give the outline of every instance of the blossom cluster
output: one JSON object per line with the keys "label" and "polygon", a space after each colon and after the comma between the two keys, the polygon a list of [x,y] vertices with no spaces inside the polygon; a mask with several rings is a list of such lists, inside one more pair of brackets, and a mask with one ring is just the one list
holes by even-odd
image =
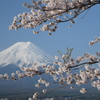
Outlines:
{"label": "blossom cluster", "polygon": [[[99,91],[100,89],[100,80],[97,80],[98,81],[93,81],[92,83],[92,87],[96,87]],[[100,77],[98,78],[100,79]]]}
{"label": "blossom cluster", "polygon": [[32,66],[30,67],[20,67],[21,71],[19,70],[14,73],[11,73],[11,75],[8,75],[6,72],[4,75],[0,74],[0,79],[5,79],[10,80],[11,79],[15,81],[19,80],[17,79],[22,79],[24,77],[34,77],[34,75],[40,75],[44,73],[44,72],[39,71],[39,67],[37,66],[38,67]]}
{"label": "blossom cluster", "polygon": [[[67,53],[65,54],[61,54],[61,58],[57,56],[55,56],[55,60],[54,64],[50,65],[38,66],[39,65],[35,63],[33,66],[29,67],[20,67],[21,71],[16,71],[15,73],[11,73],[10,77],[6,72],[4,75],[0,74],[0,79],[13,79],[15,81],[19,80],[17,79],[22,79],[24,77],[34,77],[34,75],[39,75],[40,77],[35,85],[35,87],[41,87],[43,84],[45,87],[42,91],[42,93],[47,93],[51,91],[47,88],[49,87],[51,83],[49,79],[44,79],[46,78],[42,77],[42,74],[46,74],[47,75],[53,79],[53,83],[59,84],[61,86],[65,86],[70,85],[70,88],[73,89],[75,88],[75,85],[77,85],[79,86],[83,84],[88,84],[86,83],[91,82],[92,87],[96,87],[99,91],[100,89],[100,62],[99,56],[100,58],[100,52],[97,52],[96,55],[93,55],[85,52],[83,56],[80,56],[75,59],[71,57],[71,53],[73,49],[68,49],[67,47]],[[32,98],[29,98],[29,100],[33,100],[38,98],[40,94],[39,92],[35,92]],[[84,88],[83,87],[80,91],[81,93],[85,93],[87,90]],[[98,67],[93,67],[93,64],[96,64],[96,62]],[[76,68],[79,71],[75,72]],[[63,58],[62,59],[62,60],[59,59]],[[52,92],[52,89],[51,90]]]}
{"label": "blossom cluster", "polygon": [[[80,57],[82,56],[78,57],[75,61],[74,58],[69,57],[65,55],[62,55],[62,58],[67,59],[68,62],[63,62],[58,59],[61,59],[57,56],[55,56],[55,59],[58,61],[53,63],[55,64],[53,65],[42,66],[42,68],[44,71],[46,75],[50,75],[56,84],[58,84],[62,86],[72,85],[69,87],[72,89],[76,88],[75,87],[75,85],[78,85],[79,86],[83,84],[88,84],[86,83],[91,82],[92,87],[96,87],[99,91],[100,89],[100,75],[99,62],[99,58],[97,56],[89,54],[90,53],[85,53],[84,56]],[[45,86],[45,88],[50,86],[51,82],[50,84],[49,80],[45,79],[40,77],[40,79],[38,79],[38,83],[35,84],[35,86],[39,88],[40,87],[41,87],[43,83]],[[88,90],[84,88],[83,87],[80,91],[80,93],[84,93]],[[42,93],[47,93],[51,91],[47,89],[43,89]],[[92,64],[96,64],[94,63],[98,63],[98,68],[91,66]],[[79,70],[79,72],[74,72],[74,71],[77,67]],[[38,97],[36,96],[32,99],[36,99]],[[88,62],[84,63],[84,61],[85,60]],[[80,69],[81,67],[82,65],[82,69]],[[96,80],[98,81],[95,81]]]}
{"label": "blossom cluster", "polygon": [[96,37],[98,36],[94,37],[95,40],[90,41],[89,44],[91,46],[95,44],[96,43],[100,42],[100,37]]}
{"label": "blossom cluster", "polygon": [[[64,22],[71,21],[69,22],[73,24],[75,23],[74,19],[81,13],[87,9],[98,3],[100,3],[100,0],[33,0],[32,5],[25,3],[22,5],[30,9],[32,10],[29,12],[23,12],[22,14],[18,14],[18,16],[15,16],[13,20],[12,24],[13,25],[9,26],[10,31],[12,29],[18,30],[18,29],[23,27],[24,28],[28,29],[29,28],[33,28],[33,29],[39,26],[40,26],[40,31],[33,31],[34,34],[38,34],[41,31],[47,31],[49,32],[48,35],[52,35],[52,32],[55,32],[57,28],[57,25],[62,22]],[[70,27],[72,26],[67,26]]]}
{"label": "blossom cluster", "polygon": [[81,93],[85,93],[86,91],[85,87],[84,89],[83,87],[80,91]]}

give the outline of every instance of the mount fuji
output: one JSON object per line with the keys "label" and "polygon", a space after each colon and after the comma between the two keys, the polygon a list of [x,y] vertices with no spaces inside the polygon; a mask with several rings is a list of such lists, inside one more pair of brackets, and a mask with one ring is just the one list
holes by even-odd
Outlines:
{"label": "mount fuji", "polygon": [[2,67],[12,64],[20,67],[21,66],[26,67],[31,66],[35,63],[37,63],[40,67],[40,65],[49,64],[54,62],[54,58],[53,57],[49,55],[44,51],[34,44],[30,42],[19,42],[17,43],[16,43],[10,47],[5,50],[1,52],[0,53],[0,66]]}

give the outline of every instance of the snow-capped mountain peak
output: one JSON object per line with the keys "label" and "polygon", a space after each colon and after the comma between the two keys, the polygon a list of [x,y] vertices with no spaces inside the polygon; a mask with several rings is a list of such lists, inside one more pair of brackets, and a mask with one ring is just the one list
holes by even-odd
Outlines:
{"label": "snow-capped mountain peak", "polygon": [[18,66],[30,66],[34,64],[34,63],[38,63],[36,64],[41,65],[51,63],[54,61],[53,57],[52,57],[49,55],[44,51],[34,44],[30,42],[20,42],[16,43],[10,47],[5,50],[1,52],[0,53],[0,66],[2,66],[2,67],[10,64],[14,64]]}

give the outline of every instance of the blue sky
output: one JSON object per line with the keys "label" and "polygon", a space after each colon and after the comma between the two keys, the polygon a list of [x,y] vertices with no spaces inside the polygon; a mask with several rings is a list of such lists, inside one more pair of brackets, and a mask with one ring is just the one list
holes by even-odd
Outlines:
{"label": "blue sky", "polygon": [[20,29],[17,31],[13,30],[9,30],[8,28],[11,24],[13,20],[13,17],[18,15],[19,13],[28,12],[29,10],[21,5],[25,2],[30,2],[31,4],[31,0],[1,0],[0,3],[0,52],[5,49],[17,42],[25,42],[30,41],[38,46],[44,50],[51,55],[59,55],[57,51],[59,50],[60,51],[63,53],[65,53],[66,49],[66,47],[73,48],[74,48],[73,54],[73,58],[74,57],[80,56],[84,54],[84,52],[88,52],[94,54],[95,54],[95,52],[100,50],[100,44],[98,43],[93,46],[88,46],[88,42],[91,40],[93,40],[94,36],[100,36],[100,15],[99,11],[100,9],[100,5],[97,5],[90,9],[90,10],[86,16],[85,15],[84,19],[81,19],[84,14],[82,14],[76,19],[76,23],[69,29],[68,27],[69,23],[65,23],[61,24],[58,26],[58,30],[55,33],[54,32],[52,36],[47,36],[49,35],[43,32],[37,35],[35,35],[32,33],[33,29]]}

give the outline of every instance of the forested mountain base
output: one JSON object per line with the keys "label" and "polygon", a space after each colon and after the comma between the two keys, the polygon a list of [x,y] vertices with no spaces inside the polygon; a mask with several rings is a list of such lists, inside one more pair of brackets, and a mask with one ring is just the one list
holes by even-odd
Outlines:
{"label": "forested mountain base", "polygon": [[[59,90],[50,93],[48,94],[42,95],[39,100],[46,100],[46,98],[52,98],[53,96],[54,100],[100,100],[100,92],[95,89],[93,89],[89,90],[86,94],[82,94],[78,91],[62,91],[64,90],[59,91],[61,90],[57,91]],[[0,99],[4,98],[8,98],[8,100],[27,100],[29,96],[30,98],[34,92],[35,93],[36,90],[35,89],[27,88],[22,88],[24,89],[20,88],[16,87],[17,88],[11,88],[11,89],[10,91],[8,87],[8,90],[7,88],[2,90],[1,88],[0,91]]]}

